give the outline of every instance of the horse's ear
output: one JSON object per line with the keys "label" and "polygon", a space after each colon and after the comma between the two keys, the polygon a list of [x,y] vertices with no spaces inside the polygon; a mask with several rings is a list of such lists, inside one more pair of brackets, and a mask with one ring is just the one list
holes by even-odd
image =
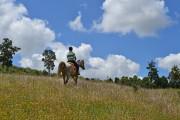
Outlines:
{"label": "horse's ear", "polygon": [[82,60],[81,61],[84,65],[84,60]]}
{"label": "horse's ear", "polygon": [[77,60],[77,63],[80,63],[80,60]]}

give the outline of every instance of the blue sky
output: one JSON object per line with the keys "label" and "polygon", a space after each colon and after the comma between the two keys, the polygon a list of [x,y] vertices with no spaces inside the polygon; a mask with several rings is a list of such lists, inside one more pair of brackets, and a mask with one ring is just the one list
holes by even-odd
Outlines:
{"label": "blue sky", "polygon": [[[179,44],[180,26],[179,22],[180,20],[180,0],[164,0],[165,6],[168,10],[165,15],[170,17],[172,23],[168,26],[161,29],[156,32],[156,36],[140,36],[134,32],[129,32],[124,35],[119,32],[109,32],[95,31],[93,30],[89,32],[83,32],[72,30],[69,26],[69,22],[74,20],[79,14],[77,13],[80,12],[81,14],[81,21],[84,26],[88,30],[92,28],[93,21],[99,21],[102,17],[104,13],[104,9],[102,7],[105,0],[44,0],[16,0],[14,4],[23,4],[26,8],[28,12],[27,16],[33,19],[35,18],[43,20],[49,23],[48,24],[47,27],[54,31],[55,35],[55,40],[62,43],[66,46],[70,45],[79,46],[83,43],[90,44],[93,50],[90,55],[96,57],[101,57],[102,59],[106,59],[108,55],[122,55],[131,60],[139,64],[140,68],[138,74],[139,76],[143,76],[147,75],[147,69],[146,71],[147,62],[153,59],[159,58],[160,57],[164,58],[170,54],[178,54],[180,50]],[[167,74],[167,70],[160,68],[159,67],[160,75]],[[19,57],[16,56],[15,63],[18,64]],[[151,25],[152,24],[157,21],[152,21]]]}

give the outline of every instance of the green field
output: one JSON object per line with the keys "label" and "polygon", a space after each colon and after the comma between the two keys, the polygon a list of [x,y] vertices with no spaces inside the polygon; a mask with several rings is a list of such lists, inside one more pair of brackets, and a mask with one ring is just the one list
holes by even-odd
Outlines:
{"label": "green field", "polygon": [[87,81],[83,80],[79,80],[77,86],[75,86],[73,81],[71,80],[67,86],[64,86],[62,80],[55,77],[49,78],[51,77],[26,76],[20,75],[14,75],[0,74],[0,120],[180,120],[180,90],[174,89],[139,89],[135,92],[133,88],[124,86],[117,85],[113,83]]}

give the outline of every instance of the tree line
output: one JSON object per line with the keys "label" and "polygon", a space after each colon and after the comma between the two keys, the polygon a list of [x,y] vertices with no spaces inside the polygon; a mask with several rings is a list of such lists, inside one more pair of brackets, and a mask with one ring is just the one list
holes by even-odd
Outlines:
{"label": "tree line", "polygon": [[[21,50],[22,49],[18,47],[13,45],[12,39],[11,41],[9,38],[4,38],[2,43],[0,45],[0,72],[12,72],[16,70],[23,71],[24,73],[29,72],[31,71],[32,73],[41,74],[41,73],[36,70],[33,70],[29,68],[26,69],[20,68],[13,66],[13,57],[17,52]],[[54,52],[50,49],[45,49],[43,53],[42,54],[43,58],[42,56],[42,61],[44,62],[44,66],[47,70],[48,71],[44,70],[43,69],[42,74],[45,75],[49,74],[50,76],[51,70],[53,70],[55,66],[54,62],[56,59],[56,57],[55,52]]]}
{"label": "tree line", "polygon": [[152,60],[153,61],[149,62],[147,67],[145,68],[148,70],[148,74],[147,76],[143,78],[139,78],[138,76],[128,77],[124,76],[120,78],[116,77],[114,81],[117,84],[126,85],[134,87],[138,87],[149,88],[180,88],[180,68],[176,65],[173,66],[170,71],[168,76],[159,76],[157,66],[156,68],[156,63]]}
{"label": "tree line", "polygon": [[[156,68],[156,63],[152,60],[153,61],[149,62],[146,68],[148,71],[148,72],[147,76],[143,78],[139,78],[139,77],[135,75],[136,76],[130,77],[124,76],[120,78],[116,77],[114,81],[116,84],[126,85],[136,87],[153,88],[166,88],[170,87],[175,88],[180,88],[180,68],[176,65],[173,66],[170,71],[167,77],[165,76],[159,76],[157,66]],[[9,38],[4,38],[2,43],[0,45],[0,72],[6,69],[5,71],[10,70],[11,72],[16,71],[14,70],[18,68],[14,66],[12,61],[13,57],[15,54],[16,53],[22,49],[18,47],[13,45],[12,40],[8,39]],[[56,57],[55,52],[50,49],[45,49],[42,54],[42,60],[44,63],[44,67],[47,69],[40,73],[36,70],[33,71],[33,73],[46,75],[50,75],[51,74],[51,70],[53,70],[55,66],[54,62],[56,59]],[[17,69],[26,73],[27,72],[32,70],[30,68],[26,69],[21,68]],[[108,82],[113,82],[113,81],[110,77],[107,81]]]}
{"label": "tree line", "polygon": [[[110,78],[107,79],[102,82],[113,83],[120,85],[123,85],[130,86],[136,89],[140,87],[143,88],[180,88],[180,68],[176,65],[173,66],[169,72],[168,76],[161,76],[158,74],[158,70],[156,66],[156,64],[153,60],[149,62],[146,68],[148,71],[148,72],[147,76],[143,77],[139,77],[136,75],[135,75],[131,77],[124,76],[120,77],[115,77],[114,79]],[[100,80],[93,78],[86,78],[86,80],[99,81],[101,81]]]}

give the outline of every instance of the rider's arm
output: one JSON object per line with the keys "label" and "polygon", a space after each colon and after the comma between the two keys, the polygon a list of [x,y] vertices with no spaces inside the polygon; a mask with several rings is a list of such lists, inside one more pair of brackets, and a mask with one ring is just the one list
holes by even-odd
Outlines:
{"label": "rider's arm", "polygon": [[74,54],[75,62],[76,60],[76,55]]}

